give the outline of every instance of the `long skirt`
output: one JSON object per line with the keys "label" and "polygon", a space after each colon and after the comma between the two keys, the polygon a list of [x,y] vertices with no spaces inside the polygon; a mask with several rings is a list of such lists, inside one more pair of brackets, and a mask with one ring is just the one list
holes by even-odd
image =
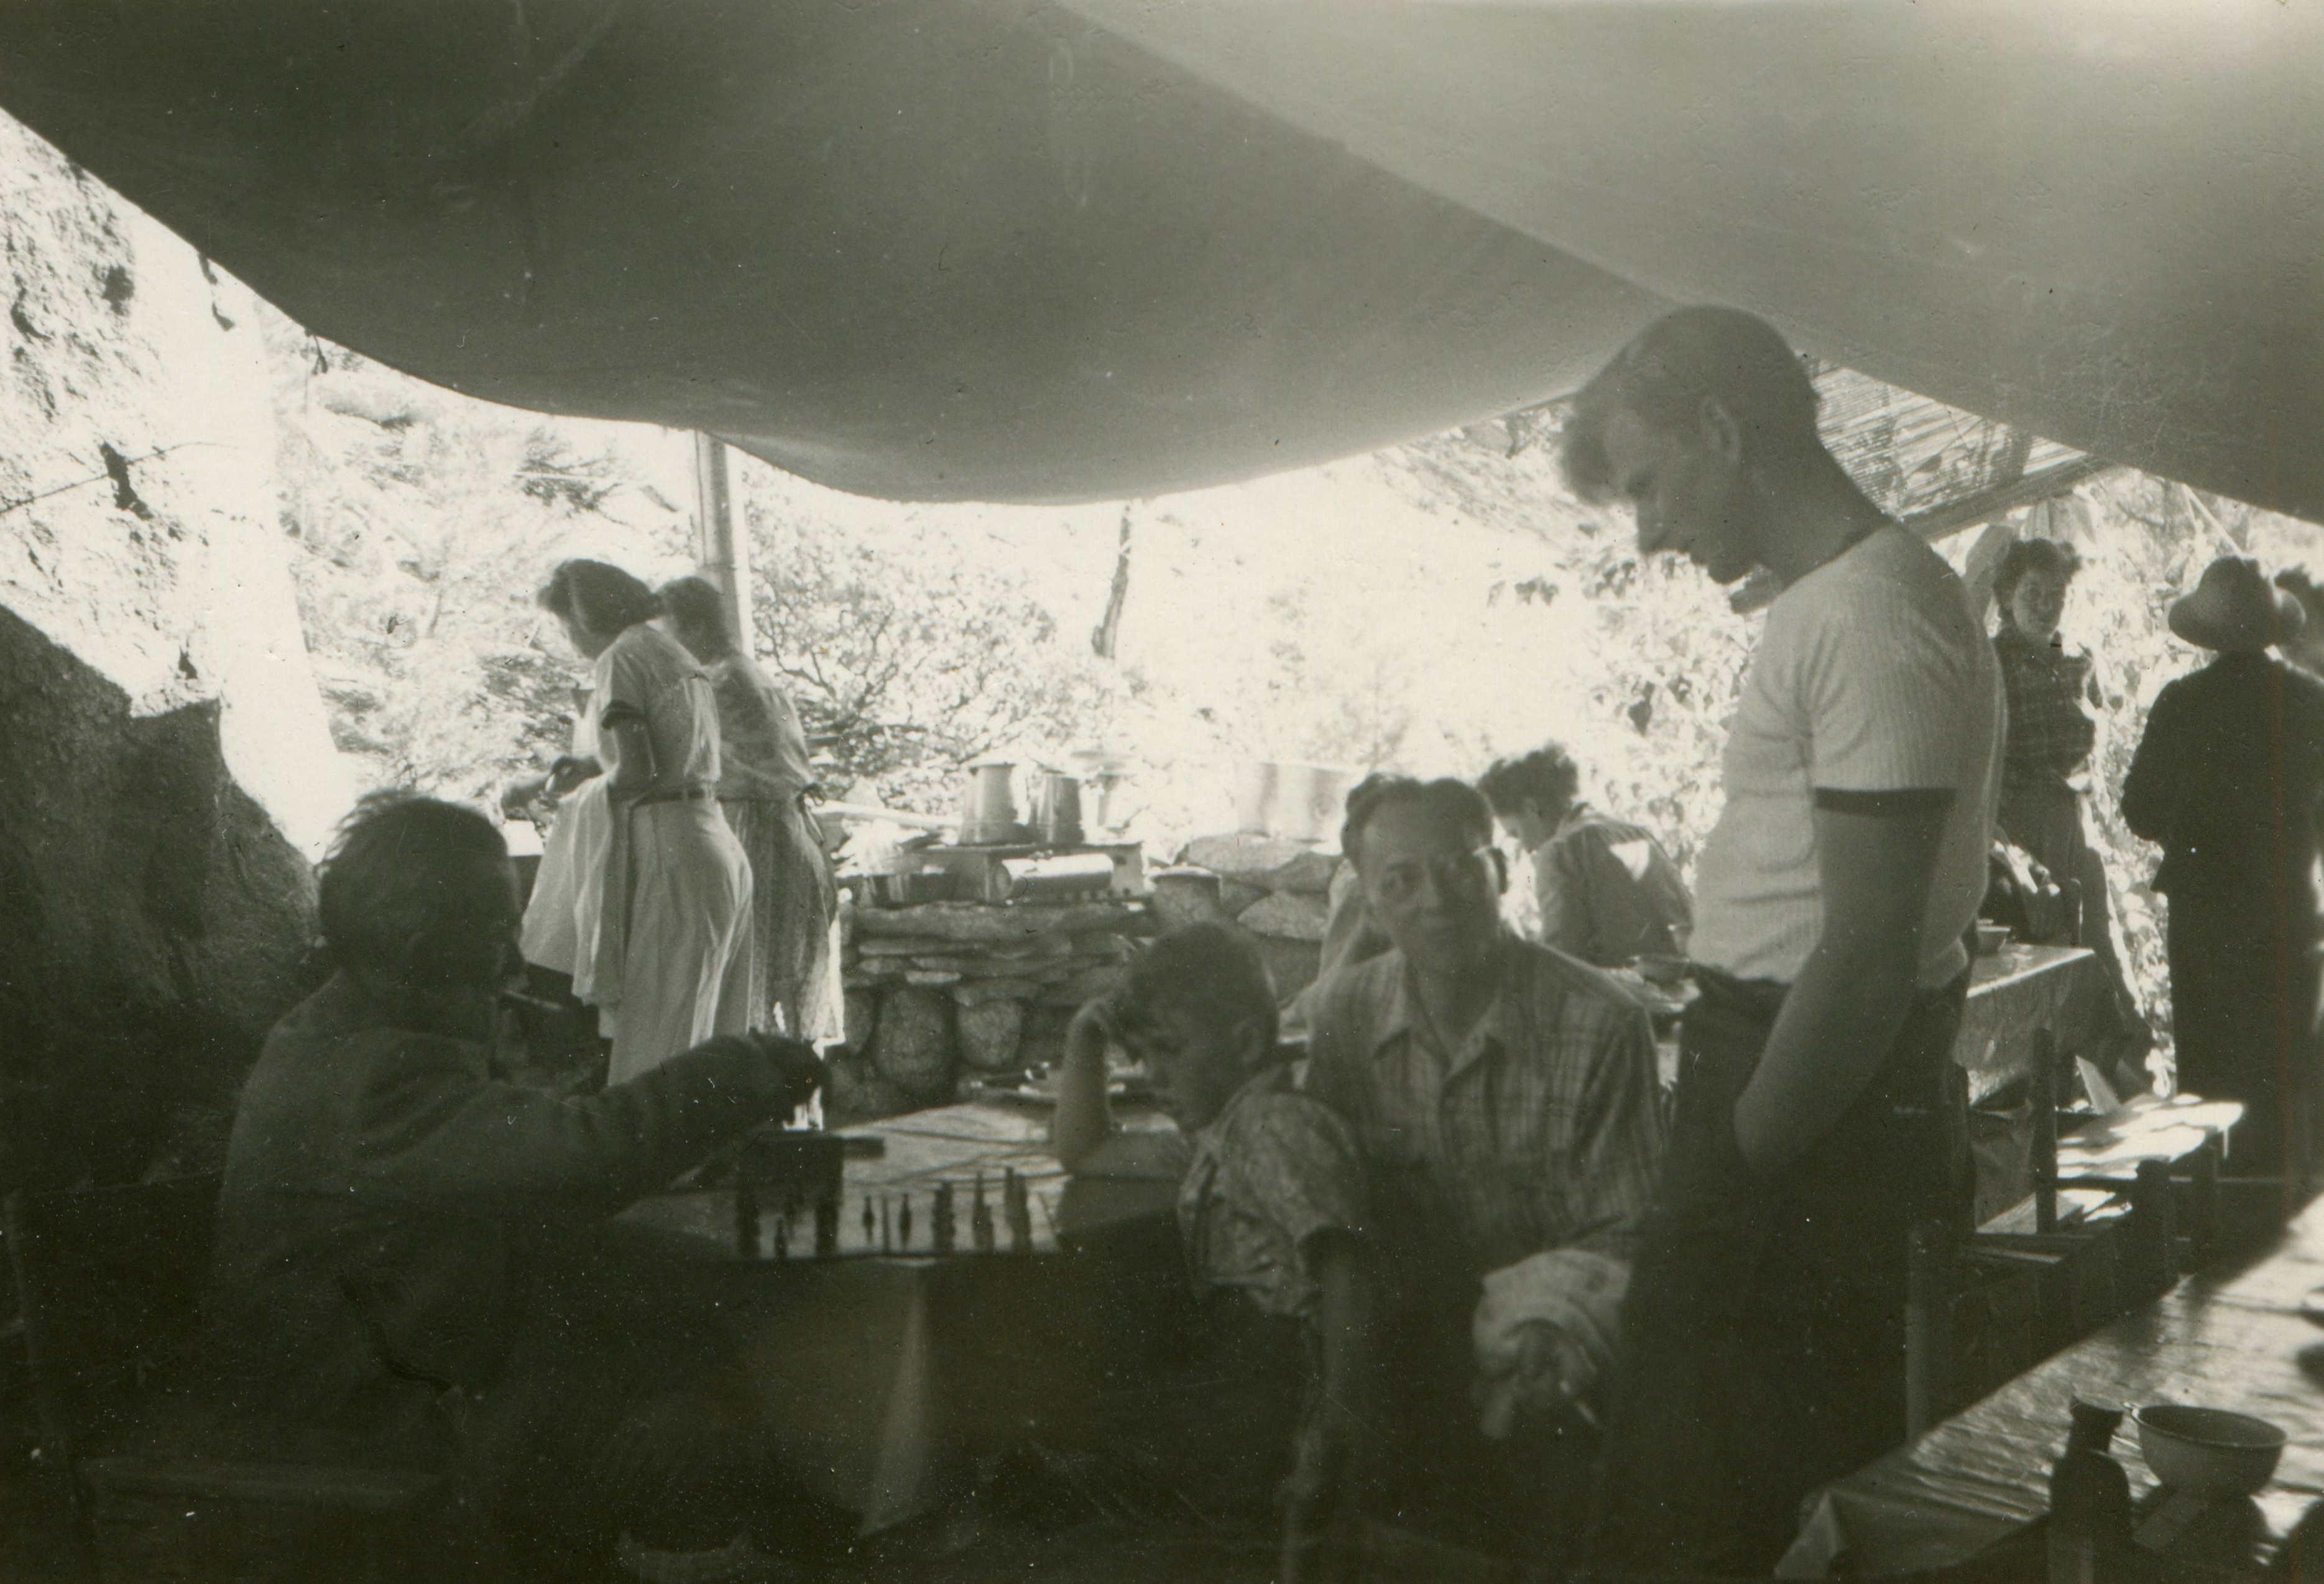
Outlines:
{"label": "long skirt", "polygon": [[598,986],[602,1026],[613,1040],[608,1082],[625,1082],[715,1035],[743,1032],[751,1024],[748,965],[752,942],[752,874],[741,845],[715,803],[670,801],[635,807],[628,815],[627,905],[618,994],[609,999]]}
{"label": "long skirt", "polygon": [[747,957],[748,1004],[752,1019],[805,1040],[838,1036],[825,1027],[831,1009],[827,988],[831,924],[836,913],[836,890],[829,862],[799,802],[754,799],[723,802],[721,806],[750,862],[754,881],[752,947]]}
{"label": "long skirt", "polygon": [[2005,788],[1996,822],[2006,837],[2049,870],[2053,880],[2078,882],[2082,906],[2076,943],[2093,951],[2108,982],[2108,1055],[2135,1064],[2153,1043],[2118,952],[2111,885],[2098,850],[2089,843],[2080,796],[2061,783],[2053,787]]}

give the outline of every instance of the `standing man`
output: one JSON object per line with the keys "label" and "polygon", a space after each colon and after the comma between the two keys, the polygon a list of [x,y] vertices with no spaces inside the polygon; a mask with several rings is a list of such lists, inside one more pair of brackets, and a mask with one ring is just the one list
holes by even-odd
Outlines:
{"label": "standing man", "polygon": [[1515,760],[1497,760],[1477,784],[1491,805],[1497,819],[1532,857],[1541,943],[1600,967],[1619,967],[1646,954],[1683,954],[1683,941],[1692,926],[1692,901],[1677,868],[1656,840],[1642,827],[1600,814],[1578,797],[1579,769],[1563,745],[1553,742]]}
{"label": "standing man", "polygon": [[1619,1301],[1639,1221],[1650,1202],[1660,1143],[1652,1035],[1645,1008],[1601,972],[1504,932],[1498,906],[1506,879],[1484,797],[1460,781],[1375,776],[1349,797],[1342,846],[1360,879],[1366,912],[1392,949],[1342,969],[1321,986],[1305,1087],[1351,1125],[1367,1178],[1383,1268],[1394,1288],[1381,1358],[1395,1359],[1403,1403],[1388,1404],[1404,1479],[1388,1509],[1403,1521],[1452,1525],[1465,1544],[1561,1562],[1581,1531],[1597,1439],[1572,1405],[1612,1369]]}
{"label": "standing man", "polygon": [[1623,1322],[1625,1355],[1596,1534],[1600,1564],[1640,1572],[1764,1573],[1792,1540],[1803,1496],[1902,1440],[1907,1229],[1929,1216],[1965,1219],[1969,1195],[1962,1076],[1949,1057],[1968,978],[1964,935],[1983,895],[2005,714],[1996,658],[1953,572],[1856,488],[1817,437],[1817,395],[1800,362],[1772,327],[1736,310],[1698,307],[1674,312],[1642,333],[1580,394],[1562,443],[1567,479],[1585,499],[1631,503],[1642,552],[1683,553],[1724,585],[1764,565],[1784,583],[1750,666],[1723,759],[1726,806],[1700,861],[1693,955],[1702,994],[1687,1009],[1671,1155],[1640,1244]]}
{"label": "standing man", "polygon": [[2282,1176],[2287,1204],[2297,1204],[2312,1159],[2318,921],[2314,880],[2319,797],[2324,797],[2324,681],[2267,653],[2271,646],[2291,648],[2304,625],[2298,598],[2269,583],[2251,558],[2230,556],[2211,562],[2193,592],[2169,607],[2168,625],[2185,642],[2217,652],[2208,665],[2165,686],[2156,697],[2123,787],[2121,811],[2133,831],[2164,850],[2153,886],[2169,898],[2167,938],[2179,1088],[2206,1098],[2243,1101],[2246,1116],[2230,1135],[2230,1160],[2239,1174]]}

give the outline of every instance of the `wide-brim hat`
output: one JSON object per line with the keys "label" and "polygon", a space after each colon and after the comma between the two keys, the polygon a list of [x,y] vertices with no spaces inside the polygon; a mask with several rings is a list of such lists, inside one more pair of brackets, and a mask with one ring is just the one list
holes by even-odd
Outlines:
{"label": "wide-brim hat", "polygon": [[2168,626],[2175,635],[2200,647],[2227,652],[2255,652],[2290,640],[2300,633],[2306,615],[2296,597],[2271,585],[2254,558],[2226,555],[2213,561],[2204,571],[2194,591],[2173,603],[2168,610]]}

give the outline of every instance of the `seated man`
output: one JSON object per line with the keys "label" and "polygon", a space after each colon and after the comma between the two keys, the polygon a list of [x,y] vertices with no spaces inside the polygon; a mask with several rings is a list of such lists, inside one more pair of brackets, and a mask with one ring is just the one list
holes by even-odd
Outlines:
{"label": "seated man", "polygon": [[[1396,1281],[1400,1374],[1420,1391],[1414,1424],[1435,1426],[1436,1444],[1408,1462],[1439,1474],[1438,1488],[1416,1498],[1436,1527],[1455,1514],[1471,1543],[1554,1562],[1575,1540],[1588,1506],[1591,1389],[1613,1359],[1614,1324],[1637,1224],[1649,1204],[1660,1147],[1653,1037],[1645,1008],[1597,969],[1507,935],[1498,915],[1505,877],[1485,798],[1464,783],[1392,778],[1370,783],[1350,799],[1342,843],[1363,885],[1367,911],[1394,944],[1389,952],[1337,973],[1320,994],[1305,1089],[1349,1120],[1363,1157],[1380,1257]],[[1427,1408],[1473,1395],[1481,1414],[1460,1423]]]}
{"label": "seated man", "polygon": [[1652,835],[1641,827],[1601,815],[1578,798],[1578,768],[1565,750],[1554,741],[1513,760],[1498,760],[1477,783],[1498,819],[1532,856],[1541,943],[1600,967],[1620,966],[1643,955],[1683,953],[1682,935],[1692,928],[1692,902],[1676,866]]}
{"label": "seated man", "polygon": [[[1197,1288],[1243,1297],[1250,1312],[1305,1332],[1299,1349],[1321,1366],[1299,1416],[1293,1469],[1281,1487],[1286,1527],[1282,1577],[1295,1579],[1310,1564],[1309,1545],[1333,1511],[1343,1507],[1363,1475],[1370,1387],[1370,1326],[1377,1286],[1353,1142],[1339,1117],[1291,1088],[1289,1066],[1276,1044],[1277,1011],[1271,986],[1253,943],[1231,927],[1204,922],[1165,935],[1135,958],[1122,986],[1083,1008],[1070,1028],[1051,1140],[1060,1161],[1075,1173],[1169,1176],[1180,1181],[1176,1219]],[[1114,1134],[1107,1096],[1106,1049],[1111,1039],[1143,1063],[1177,1135]]]}
{"label": "seated man", "polygon": [[274,1027],[241,1095],[230,1142],[217,1229],[209,1318],[230,1398],[284,1448],[310,1433],[447,1471],[474,1530],[550,1578],[608,1567],[620,1543],[679,1552],[728,1549],[746,1526],[763,1540],[816,1521],[805,1502],[789,1502],[754,1440],[737,1371],[697,1318],[656,1296],[667,1285],[614,1251],[604,1219],[760,1122],[788,1114],[817,1084],[821,1067],[804,1045],[755,1036],[716,1038],[633,1082],[570,1101],[493,1081],[486,1069],[498,988],[518,970],[514,879],[498,831],[474,812],[416,797],[367,807],[352,818],[321,873],[320,925],[336,974]]}

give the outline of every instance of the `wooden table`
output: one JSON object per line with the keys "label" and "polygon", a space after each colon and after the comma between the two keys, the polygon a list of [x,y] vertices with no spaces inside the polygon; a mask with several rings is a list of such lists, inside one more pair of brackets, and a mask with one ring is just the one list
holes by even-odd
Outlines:
{"label": "wooden table", "polygon": [[[2290,1438],[2275,1478],[2251,1502],[2200,1506],[2178,1497],[2178,1509],[2151,1512],[2162,1524],[2191,1521],[2214,1533],[2233,1536],[2249,1561],[2264,1563],[2324,1488],[2324,1333],[2298,1313],[2303,1297],[2324,1282],[2324,1202],[2301,1214],[2269,1251],[2235,1270],[2186,1277],[2157,1301],[2100,1329],[1917,1439],[1826,1489],[1777,1572],[1780,1577],[1821,1577],[1841,1555],[1865,1574],[1930,1569],[1962,1563],[2021,1533],[2046,1514],[2048,1473],[2063,1443],[2070,1403],[2077,1392],[2128,1403],[2187,1402],[2255,1414],[2284,1427]],[[2134,1427],[2126,1424],[2114,1449],[2139,1497],[2153,1510],[2155,1483],[2138,1455]]]}
{"label": "wooden table", "polygon": [[2035,1030],[2047,1030],[2056,1038],[2058,1053],[2067,1057],[2083,1053],[2092,1042],[2107,986],[2096,955],[2087,949],[2009,943],[1993,955],[1974,960],[1954,1060],[1969,1073],[1971,1104],[1985,1101],[2028,1071]]}
{"label": "wooden table", "polygon": [[[731,1187],[650,1196],[622,1212],[620,1221],[682,1237],[706,1266],[706,1297],[726,1318],[790,1471],[818,1496],[859,1513],[867,1533],[927,1513],[961,1488],[972,1457],[992,1434],[1023,1432],[1044,1415],[1068,1416],[1100,1395],[1125,1307],[1116,1267],[1087,1252],[1092,1239],[1147,1227],[1168,1260],[1160,1275],[1185,1285],[1169,1218],[1175,1183],[1122,1183],[1098,1194],[1072,1184],[1046,1148],[1047,1113],[991,1104],[961,1104],[888,1119],[847,1130],[881,1140],[881,1155],[846,1159],[837,1257],[812,1257],[811,1229],[804,1223],[786,1258],[775,1256],[779,1193],[762,1194],[758,1257],[740,1254]],[[1000,1187],[1012,1170],[1025,1184],[1030,1204],[1029,1247],[1016,1248],[1003,1221]],[[954,1183],[958,1242],[951,1253],[936,1253],[930,1199],[940,1182]],[[996,1229],[993,1253],[976,1252],[970,1226],[972,1184],[983,1174]],[[1132,1130],[1167,1128],[1158,1114],[1129,1112],[1122,1122]],[[903,1239],[898,1206],[908,1195],[914,1205],[911,1239]],[[867,1198],[875,1211],[867,1238],[861,1211]],[[883,1196],[889,1208],[884,1242],[878,1212]]]}

